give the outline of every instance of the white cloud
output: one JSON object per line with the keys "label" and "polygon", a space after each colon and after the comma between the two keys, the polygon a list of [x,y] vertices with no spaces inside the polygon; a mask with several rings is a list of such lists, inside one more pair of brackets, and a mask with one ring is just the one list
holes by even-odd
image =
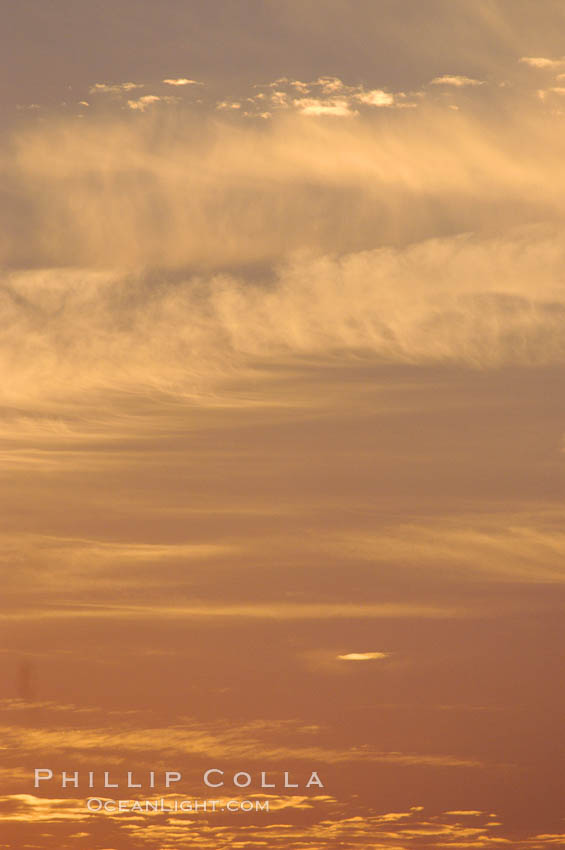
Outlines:
{"label": "white cloud", "polygon": [[565,57],[554,59],[543,57],[523,57],[518,60],[522,63],[538,69],[550,69],[559,68],[565,65]]}
{"label": "white cloud", "polygon": [[389,657],[388,653],[371,651],[369,652],[361,652],[363,653],[356,652],[339,655],[336,657],[340,660],[347,661],[358,661],[381,660]]}
{"label": "white cloud", "polygon": [[[261,102],[269,98],[273,107],[278,110],[289,109],[298,110],[299,114],[307,116],[322,116],[349,117],[359,115],[357,107],[362,106],[372,108],[392,107],[399,108],[412,107],[416,105],[414,101],[421,97],[420,93],[389,92],[378,88],[367,90],[361,85],[353,86],[345,83],[337,77],[321,77],[313,81],[307,82],[285,78],[281,78],[264,86],[269,91],[267,96],[262,90],[246,100],[264,112]],[[258,115],[252,111],[245,115]]]}
{"label": "white cloud", "polygon": [[272,93],[270,99],[273,106],[280,107],[289,106],[289,98],[286,92],[281,91],[277,90]]}
{"label": "white cloud", "polygon": [[221,110],[237,110],[241,109],[241,103],[234,101],[229,101],[225,100],[217,103],[216,105],[216,109]]}
{"label": "white cloud", "polygon": [[203,85],[203,83],[198,82],[198,81],[186,78],[167,78],[162,80],[163,83],[172,86],[180,87],[190,85]]}
{"label": "white cloud", "polygon": [[325,76],[317,79],[312,85],[321,87],[326,94],[331,94],[342,93],[350,90],[352,88],[346,85],[341,79],[331,76]]}
{"label": "white cloud", "polygon": [[72,821],[72,822],[88,820],[89,816],[84,807],[82,800],[77,798],[61,799],[38,797],[25,793],[2,796],[0,800],[2,807],[2,812],[0,820],[6,822],[22,822],[28,824]]}
{"label": "white cloud", "polygon": [[178,99],[173,97],[162,97],[155,95],[146,95],[136,100],[128,100],[128,106],[131,110],[144,112],[151,106],[159,102],[166,103],[173,103],[178,101]]}
{"label": "white cloud", "polygon": [[479,810],[451,810],[445,812],[445,815],[451,816],[468,817],[478,817],[485,816],[485,813]]}
{"label": "white cloud", "polygon": [[302,94],[307,94],[310,90],[311,85],[299,80],[295,80],[289,83],[294,89]]}
{"label": "white cloud", "polygon": [[360,92],[355,95],[355,99],[366,105],[380,107],[392,106],[395,102],[395,99],[393,95],[382,90],[375,89],[373,90]]}
{"label": "white cloud", "polygon": [[332,99],[324,100],[313,98],[303,98],[294,100],[294,104],[302,115],[311,116],[323,116],[350,117],[357,113],[352,109],[349,102],[344,99]]}
{"label": "white cloud", "polygon": [[115,94],[125,93],[139,88],[143,88],[143,84],[131,82],[126,82],[118,84],[96,83],[90,87],[89,92],[92,94],[102,93]]}
{"label": "white cloud", "polygon": [[485,85],[485,81],[483,81],[465,76],[459,75],[444,75],[442,76],[438,76],[431,80],[431,85],[445,85],[455,87],[473,87]]}

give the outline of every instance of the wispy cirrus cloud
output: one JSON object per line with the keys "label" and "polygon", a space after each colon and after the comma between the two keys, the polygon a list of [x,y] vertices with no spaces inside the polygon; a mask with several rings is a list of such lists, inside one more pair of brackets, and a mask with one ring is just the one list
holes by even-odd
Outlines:
{"label": "wispy cirrus cloud", "polygon": [[[311,765],[332,765],[362,763],[366,762],[387,765],[478,769],[485,766],[480,759],[447,753],[407,752],[389,752],[370,746],[336,748],[322,743],[310,726],[301,737],[300,724],[270,722],[241,724],[226,723],[204,724],[188,718],[171,728],[147,728],[125,725],[110,731],[106,728],[90,726],[76,729],[65,726],[42,728],[2,725],[0,730],[7,745],[29,761],[28,756],[37,751],[49,753],[53,760],[64,754],[80,752],[92,760],[92,753],[97,754],[97,762],[102,765],[107,754],[119,752],[122,763],[125,755],[141,754],[146,764],[152,758],[159,761],[185,758],[188,753],[193,760],[202,757],[231,764],[238,760],[262,760],[279,773],[283,764],[301,763],[300,775],[310,776]],[[260,773],[256,770],[257,790],[260,790]],[[50,780],[41,785],[45,789],[50,788]],[[226,767],[226,785],[229,772]]]}
{"label": "wispy cirrus cloud", "polygon": [[0,796],[0,823],[18,823],[33,824],[71,822],[79,822],[88,820],[89,816],[83,799],[61,797],[57,798],[41,797],[23,793],[21,794],[12,794]]}
{"label": "wispy cirrus cloud", "polygon": [[363,604],[355,603],[307,603],[301,604],[283,603],[279,604],[267,602],[255,604],[203,604],[182,606],[134,604],[130,606],[106,604],[91,604],[37,609],[29,607],[24,610],[14,609],[4,615],[6,621],[32,621],[99,620],[163,622],[172,621],[182,621],[188,619],[217,622],[235,620],[246,621],[304,621],[398,619],[418,618],[436,620],[452,619],[477,616],[466,609],[449,606],[404,603],[400,602]]}
{"label": "wispy cirrus cloud", "polygon": [[[564,251],[558,230],[517,231],[501,239],[480,239],[471,235],[424,242],[404,248],[386,248],[352,253],[339,258],[302,256],[268,270],[270,284],[248,281],[237,271],[189,275],[151,289],[137,275],[87,270],[13,272],[6,276],[2,294],[6,323],[2,347],[11,366],[3,378],[3,394],[19,405],[15,418],[5,417],[2,436],[36,434],[52,445],[80,433],[100,431],[105,414],[98,401],[98,413],[88,422],[76,411],[51,405],[53,384],[43,379],[47,373],[61,380],[59,392],[68,398],[76,391],[141,387],[171,393],[216,404],[280,404],[257,384],[254,396],[242,402],[230,387],[230,375],[257,373],[258,364],[307,355],[331,358],[338,349],[347,362],[353,362],[361,350],[376,363],[464,364],[482,370],[514,365],[558,364],[565,360],[562,324],[565,305],[554,278]],[[140,234],[144,230],[143,219],[127,205],[124,211]],[[25,398],[44,399],[44,408],[26,412]],[[534,273],[538,282],[534,291],[529,283]],[[162,281],[166,273],[156,273],[154,278]]]}
{"label": "wispy cirrus cloud", "polygon": [[[431,850],[444,847],[489,850],[510,845],[521,850],[540,850],[561,844],[564,836],[553,832],[508,838],[503,824],[487,812],[441,812],[433,814],[421,806],[412,806],[405,811],[375,812],[362,816],[351,801],[341,801],[324,794],[310,797],[257,795],[253,798],[269,803],[268,821],[251,817],[241,824],[234,814],[228,823],[218,814],[166,814],[162,816],[137,816],[111,809],[102,820],[87,810],[85,798],[61,799],[22,794],[3,796],[0,801],[3,810],[0,817],[5,829],[16,823],[49,824],[50,832],[45,838],[49,849],[69,838],[89,838],[103,842],[109,824],[115,841],[135,841],[136,846],[153,847],[162,844],[180,850],[190,847],[225,850],[234,846],[263,847],[267,840],[270,847],[298,850],[306,846],[329,846],[337,841],[346,850],[370,846],[384,850],[406,848],[425,848]],[[163,798],[167,805],[173,805],[178,796],[167,794]],[[295,816],[302,811],[308,814],[307,822],[297,821]],[[83,821],[82,832],[77,832],[77,821]],[[230,799],[242,801],[243,797],[235,795]],[[222,796],[218,810],[226,801]]]}
{"label": "wispy cirrus cloud", "polygon": [[545,584],[563,584],[565,580],[563,561],[565,553],[565,537],[559,525],[559,517],[525,512],[506,516],[502,514],[494,518],[488,515],[468,517],[463,515],[447,519],[436,518],[425,525],[402,525],[385,530],[371,538],[346,534],[343,544],[350,552],[373,561],[413,562],[426,563],[429,570],[447,563],[452,571],[483,576],[485,580]]}

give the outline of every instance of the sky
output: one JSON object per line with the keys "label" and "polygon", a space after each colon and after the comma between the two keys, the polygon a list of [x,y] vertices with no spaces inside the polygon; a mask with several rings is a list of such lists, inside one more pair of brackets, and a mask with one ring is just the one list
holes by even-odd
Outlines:
{"label": "sky", "polygon": [[[565,845],[562,772],[565,441],[565,171],[565,8],[556,0],[359,0],[164,2],[26,0],[3,8],[0,143],[0,393],[0,611],[0,850],[257,850],[406,850],[452,848],[539,850]],[[90,799],[221,800],[217,812],[92,812]],[[61,771],[96,774],[93,786],[61,787]],[[228,800],[269,803],[268,811],[227,811]],[[202,781],[206,769],[224,770],[225,786],[211,790]],[[163,787],[166,770],[183,774],[177,786]],[[127,789],[127,772],[143,779],[141,791]],[[117,792],[103,787],[104,770],[120,784]],[[248,788],[232,784],[238,771],[251,776]],[[35,768],[54,772],[35,788]]]}

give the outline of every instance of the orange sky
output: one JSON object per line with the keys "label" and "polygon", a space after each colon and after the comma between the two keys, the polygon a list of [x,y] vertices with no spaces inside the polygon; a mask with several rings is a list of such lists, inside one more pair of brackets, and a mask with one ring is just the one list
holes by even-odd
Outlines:
{"label": "orange sky", "polygon": [[[362,850],[508,847],[535,850],[565,845],[563,794],[563,618],[565,371],[564,211],[565,9],[553,0],[286,2],[41,3],[25,0],[5,10],[1,104],[1,381],[0,850],[208,850]],[[92,813],[85,806],[89,796],[114,799],[222,799],[218,812]],[[182,772],[179,786],[128,792],[125,777]],[[95,772],[95,787],[61,788],[60,771]],[[269,802],[269,812],[221,812],[229,799]],[[207,789],[202,776],[210,768],[225,770],[226,787]],[[234,788],[230,778],[240,770],[252,776],[249,788]],[[34,787],[34,768],[52,769],[53,780]],[[117,792],[102,787],[104,770],[121,784]],[[324,786],[304,787],[315,770]],[[261,771],[277,787],[261,789]]]}

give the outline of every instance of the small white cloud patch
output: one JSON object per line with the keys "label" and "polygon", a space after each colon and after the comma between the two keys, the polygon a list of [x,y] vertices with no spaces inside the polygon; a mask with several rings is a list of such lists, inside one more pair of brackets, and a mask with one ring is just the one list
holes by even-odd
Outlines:
{"label": "small white cloud patch", "polygon": [[158,103],[176,103],[178,99],[171,96],[161,97],[154,95],[146,95],[136,100],[128,100],[128,106],[131,110],[135,110],[143,112],[152,105]]}
{"label": "small white cloud patch", "polygon": [[344,661],[358,661],[381,660],[389,657],[389,653],[379,652],[367,652],[359,653],[355,652],[346,654],[338,655],[337,658]]}
{"label": "small white cloud patch", "polygon": [[221,101],[216,104],[216,109],[223,110],[237,110],[241,109],[241,103],[234,101]]}
{"label": "small white cloud patch", "polygon": [[538,69],[553,69],[565,66],[565,57],[554,59],[543,57],[523,57],[518,60],[522,63]]}
{"label": "small white cloud patch", "polygon": [[131,91],[139,88],[143,88],[143,84],[131,82],[125,82],[117,84],[101,83],[96,83],[90,87],[89,92],[92,94],[100,93],[113,94],[118,94]]}
{"label": "small white cloud patch", "polygon": [[345,99],[334,99],[322,100],[314,98],[302,98],[294,101],[294,105],[298,107],[299,111],[304,115],[317,116],[325,115],[342,117],[355,115],[356,113]]}
{"label": "small white cloud patch", "polygon": [[191,79],[185,78],[167,78],[162,81],[165,84],[172,86],[201,85],[203,84]]}
{"label": "small white cloud patch", "polygon": [[373,90],[369,91],[364,91],[357,94],[355,96],[358,101],[366,105],[379,107],[390,106],[394,105],[395,101],[393,95],[382,90]]}
{"label": "small white cloud patch", "polygon": [[485,85],[485,81],[479,80],[465,76],[455,75],[445,75],[439,76],[431,80],[431,85],[446,85],[459,88],[470,86],[472,87]]}

